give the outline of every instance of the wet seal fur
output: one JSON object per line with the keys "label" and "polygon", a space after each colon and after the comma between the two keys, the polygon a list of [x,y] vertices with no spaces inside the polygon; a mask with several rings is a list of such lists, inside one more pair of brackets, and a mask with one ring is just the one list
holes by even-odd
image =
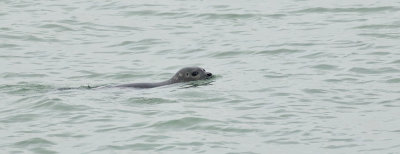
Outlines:
{"label": "wet seal fur", "polygon": [[151,88],[168,85],[176,83],[186,82],[200,80],[208,79],[212,77],[212,73],[208,72],[206,72],[203,68],[197,67],[186,67],[181,69],[170,79],[162,82],[150,83],[138,83],[124,84],[116,86],[117,87],[136,88]]}

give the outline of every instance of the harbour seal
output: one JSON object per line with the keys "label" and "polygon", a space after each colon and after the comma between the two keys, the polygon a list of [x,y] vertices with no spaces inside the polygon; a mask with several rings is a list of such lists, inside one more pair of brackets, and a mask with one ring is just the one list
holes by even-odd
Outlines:
{"label": "harbour seal", "polygon": [[138,83],[124,84],[116,86],[117,87],[139,88],[152,88],[167,85],[176,83],[192,81],[208,79],[212,77],[212,73],[208,72],[206,72],[203,68],[197,67],[186,67],[181,69],[170,79],[162,82],[150,83]]}

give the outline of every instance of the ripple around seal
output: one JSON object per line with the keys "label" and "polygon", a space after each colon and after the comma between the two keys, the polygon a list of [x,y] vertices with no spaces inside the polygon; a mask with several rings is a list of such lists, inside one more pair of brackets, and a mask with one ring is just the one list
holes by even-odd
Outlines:
{"label": "ripple around seal", "polygon": [[49,109],[52,111],[64,112],[79,111],[84,111],[90,108],[86,107],[88,106],[80,105],[71,105],[66,103],[65,104],[63,100],[56,98],[46,98],[37,101],[32,104],[31,108],[41,110],[45,109]]}
{"label": "ripple around seal", "polygon": [[0,76],[0,77],[5,78],[40,78],[48,76],[45,74],[29,73],[13,73],[9,72],[7,73],[2,73]]}
{"label": "ripple around seal", "polygon": [[0,90],[5,90],[6,93],[11,94],[28,94],[46,92],[50,91],[51,89],[55,89],[51,86],[38,84],[36,84],[25,82],[21,82],[16,85],[0,85]]}
{"label": "ripple around seal", "polygon": [[130,98],[126,101],[128,102],[138,104],[152,104],[169,103],[174,103],[178,101],[165,99],[163,98],[154,98],[140,97],[136,97],[134,98]]}

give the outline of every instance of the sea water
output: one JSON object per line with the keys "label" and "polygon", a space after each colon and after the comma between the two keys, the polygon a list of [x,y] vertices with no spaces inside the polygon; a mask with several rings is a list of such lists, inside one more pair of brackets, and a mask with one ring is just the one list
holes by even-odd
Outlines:
{"label": "sea water", "polygon": [[[144,0],[126,1],[114,0],[94,1],[80,0],[38,1],[18,0],[0,0],[0,153],[219,153],[334,153],[399,153],[400,146],[400,2],[393,0],[382,1],[376,0],[286,0],[274,1],[252,0],[168,0],[160,1]],[[188,66],[200,66],[215,75],[213,79],[199,82],[183,83],[148,89],[114,88],[96,88],[136,82],[156,82],[168,79],[179,69]]]}

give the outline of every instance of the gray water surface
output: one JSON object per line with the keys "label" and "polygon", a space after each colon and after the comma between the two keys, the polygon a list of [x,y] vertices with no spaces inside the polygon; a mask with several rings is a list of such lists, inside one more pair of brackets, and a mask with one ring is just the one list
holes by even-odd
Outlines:
{"label": "gray water surface", "polygon": [[[182,0],[148,1],[119,1],[115,0],[99,1],[68,0],[52,1],[45,0],[31,1],[0,0],[0,153],[7,153],[261,153],[400,153],[400,2],[393,0],[382,1],[374,0],[330,0],[326,1],[308,0],[261,1],[257,0],[186,1]],[[104,88],[92,89],[86,88],[136,82],[162,81],[168,79],[179,69],[188,66],[200,66],[216,75],[212,80],[172,85],[150,89]],[[68,90],[56,90],[60,88],[73,88]]]}

